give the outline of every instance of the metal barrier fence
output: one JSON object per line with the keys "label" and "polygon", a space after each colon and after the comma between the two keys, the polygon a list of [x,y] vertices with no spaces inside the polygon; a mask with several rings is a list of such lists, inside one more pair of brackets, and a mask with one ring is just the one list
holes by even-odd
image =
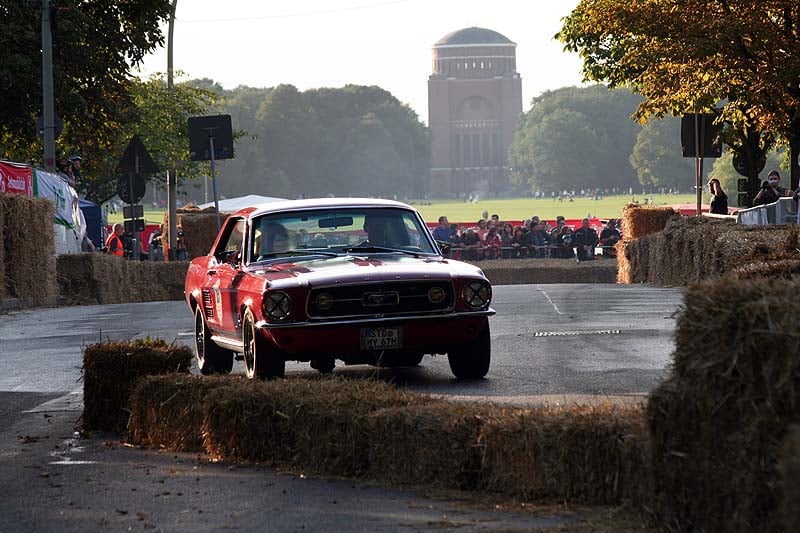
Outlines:
{"label": "metal barrier fence", "polygon": [[737,223],[744,225],[756,225],[777,224],[800,223],[800,210],[798,210],[798,204],[792,197],[781,198],[776,202],[738,211],[737,216]]}

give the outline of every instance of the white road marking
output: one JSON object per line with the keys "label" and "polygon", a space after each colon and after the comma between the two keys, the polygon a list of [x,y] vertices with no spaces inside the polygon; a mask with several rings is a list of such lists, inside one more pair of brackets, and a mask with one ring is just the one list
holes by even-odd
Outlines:
{"label": "white road marking", "polygon": [[559,315],[563,315],[563,314],[545,291],[546,290],[537,287],[537,291],[538,289],[545,297]]}

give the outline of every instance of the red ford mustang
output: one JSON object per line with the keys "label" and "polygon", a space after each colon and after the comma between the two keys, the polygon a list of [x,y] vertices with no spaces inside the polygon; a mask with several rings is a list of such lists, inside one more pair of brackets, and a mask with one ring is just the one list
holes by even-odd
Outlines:
{"label": "red ford mustang", "polygon": [[491,286],[479,267],[444,258],[418,212],[406,204],[385,200],[332,198],[276,202],[241,210],[226,219],[209,255],[192,260],[185,280],[185,297],[195,316],[195,335],[198,366],[203,374],[231,372],[235,354],[244,360],[248,377],[283,377],[286,360],[307,361],[321,372],[332,372],[337,358],[348,364],[369,364],[383,366],[416,366],[425,354],[447,354],[451,370],[457,378],[481,378],[489,371],[490,357]]}

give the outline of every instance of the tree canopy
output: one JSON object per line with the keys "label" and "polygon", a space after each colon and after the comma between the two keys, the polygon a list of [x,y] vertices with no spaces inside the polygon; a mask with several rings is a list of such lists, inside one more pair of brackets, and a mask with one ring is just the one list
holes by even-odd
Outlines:
{"label": "tree canopy", "polygon": [[255,189],[268,196],[306,197],[349,194],[363,196],[423,196],[429,167],[430,151],[427,129],[409,107],[381,88],[351,85],[340,88],[324,88],[301,91],[289,84],[266,89],[240,87],[219,93],[216,110],[231,114],[236,125],[250,134],[237,143],[237,158],[220,165],[219,189],[222,195],[250,194]]}
{"label": "tree canopy", "polygon": [[[64,122],[63,135],[56,141],[62,152],[108,150],[117,143],[118,128],[135,117],[136,111],[131,92],[132,70],[150,52],[165,41],[159,25],[168,19],[171,10],[169,0],[127,0],[123,2],[55,0],[53,4],[53,70],[55,110]],[[0,37],[0,84],[4,105],[0,107],[0,149],[5,157],[28,161],[41,159],[42,142],[36,127],[37,119],[42,113],[41,61],[41,14],[34,2],[17,1],[0,3],[0,17],[5,25]]]}
{"label": "tree canopy", "polygon": [[[725,139],[732,148],[754,158],[759,157],[777,141],[784,144],[793,144],[793,153],[800,143],[800,3],[795,0],[582,0],[565,20],[556,37],[565,43],[565,49],[579,53],[583,60],[583,71],[586,79],[607,82],[610,87],[629,87],[644,97],[634,116],[642,123],[652,116],[678,115],[684,112],[700,112],[722,106],[721,120],[727,123]],[[797,180],[798,169],[794,161],[792,173]]]}
{"label": "tree canopy", "polygon": [[602,84],[584,88],[571,87],[547,92],[533,99],[531,109],[521,117],[510,152],[510,158],[513,171],[512,178],[516,183],[528,186],[531,190],[554,191],[620,187],[627,188],[636,184],[636,174],[627,159],[632,150],[640,127],[628,119],[641,99],[626,89],[610,91]]}

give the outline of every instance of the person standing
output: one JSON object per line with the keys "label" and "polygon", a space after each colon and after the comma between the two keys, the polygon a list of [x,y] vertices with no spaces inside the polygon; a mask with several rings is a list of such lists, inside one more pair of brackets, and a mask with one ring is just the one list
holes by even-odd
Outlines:
{"label": "person standing", "polygon": [[710,213],[715,214],[728,215],[728,198],[721,186],[719,179],[713,178],[708,182],[709,192],[711,193],[712,197],[710,204]]}
{"label": "person standing", "polygon": [[74,180],[76,184],[81,182],[82,178],[80,171],[81,165],[81,158],[78,154],[73,154],[68,160],[72,168],[72,173]]}
{"label": "person standing", "polygon": [[753,206],[764,205],[776,202],[782,197],[787,196],[787,191],[780,186],[780,173],[776,170],[772,170],[768,175],[767,180],[762,183],[761,189],[754,199]]}
{"label": "person standing", "polygon": [[124,244],[122,238],[124,231],[124,226],[119,223],[115,223],[111,234],[107,239],[105,245],[108,254],[120,257],[124,257],[125,253]]}

